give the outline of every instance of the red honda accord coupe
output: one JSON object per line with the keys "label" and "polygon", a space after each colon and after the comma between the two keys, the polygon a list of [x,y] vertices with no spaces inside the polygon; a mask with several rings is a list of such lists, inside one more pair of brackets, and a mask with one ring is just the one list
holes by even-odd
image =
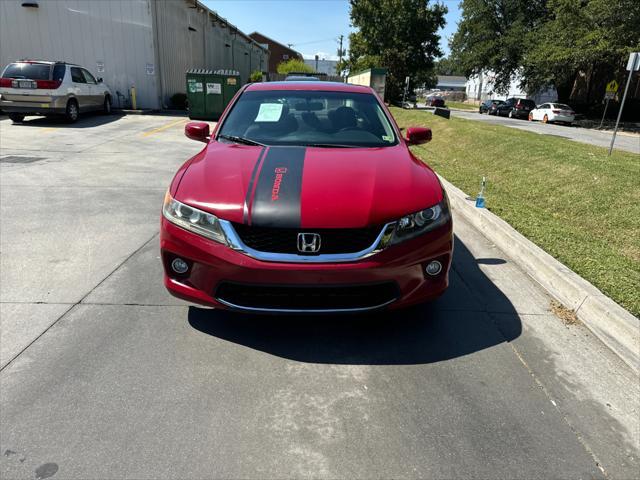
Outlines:
{"label": "red honda accord coupe", "polygon": [[211,135],[207,123],[193,122],[184,127],[187,137],[207,143],[205,148],[179,168],[165,197],[161,222],[161,246],[165,285],[171,294],[189,301],[219,308],[251,312],[301,313],[359,312],[408,306],[437,297],[447,288],[452,251],[452,223],[447,197],[435,173],[411,153],[407,145],[429,142],[432,132],[426,128],[408,128],[405,139],[381,100],[370,87],[327,82],[275,82],[251,84],[243,88],[230,103]]}

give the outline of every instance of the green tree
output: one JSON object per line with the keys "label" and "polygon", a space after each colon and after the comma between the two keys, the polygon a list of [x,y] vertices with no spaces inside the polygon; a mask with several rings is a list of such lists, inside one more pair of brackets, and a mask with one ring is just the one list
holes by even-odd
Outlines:
{"label": "green tree", "polygon": [[[450,43],[451,57],[462,69],[467,76],[487,69],[496,74],[495,86],[497,91],[506,91],[510,85],[512,77],[521,70],[524,55],[528,47],[527,35],[546,20],[546,0],[462,0],[460,5],[462,13],[458,28]],[[569,0],[575,2],[579,0]]]}
{"label": "green tree", "polygon": [[465,72],[463,68],[454,59],[450,57],[446,57],[439,60],[435,62],[434,67],[434,71],[436,75],[455,76],[464,76]]}
{"label": "green tree", "polygon": [[580,103],[596,103],[600,101],[604,92],[604,83],[617,76],[621,82],[625,76],[624,70],[629,53],[640,49],[640,0],[548,0],[548,19],[540,28],[527,35],[528,48],[523,58],[523,81],[531,91],[550,84],[555,86],[562,101],[573,99]]}
{"label": "green tree", "polygon": [[296,58],[281,62],[277,66],[277,73],[282,74],[288,74],[293,72],[298,73],[312,73],[315,71],[312,67],[308,65],[302,60]]}
{"label": "green tree", "polygon": [[386,95],[388,100],[394,100],[401,97],[406,76],[411,76],[411,86],[424,83],[435,86],[435,77],[433,73],[434,58],[442,56],[439,44],[438,30],[444,26],[447,9],[443,4],[430,5],[429,0],[350,0],[350,9],[351,23],[358,30],[350,34],[349,58],[345,63],[351,74],[368,68],[385,67],[388,71],[386,82]]}

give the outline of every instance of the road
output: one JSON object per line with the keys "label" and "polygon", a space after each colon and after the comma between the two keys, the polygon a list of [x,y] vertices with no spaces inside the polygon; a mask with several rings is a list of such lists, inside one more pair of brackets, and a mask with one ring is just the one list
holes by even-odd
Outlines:
{"label": "road", "polygon": [[[452,110],[451,115],[455,117],[487,122],[493,124],[502,125],[545,135],[557,136],[579,142],[609,148],[612,136],[612,132],[608,132],[554,124],[545,124],[541,122],[529,122],[525,120],[494,116],[458,110]],[[617,149],[640,154],[640,136],[636,135],[623,134],[617,134],[614,148]]]}
{"label": "road", "polygon": [[484,237],[456,216],[456,242],[450,289],[440,300],[412,310],[357,316],[315,317],[255,317],[199,308],[170,297],[162,287],[158,242],[160,203],[175,168],[202,147],[181,134],[185,120],[173,116],[89,116],[73,126],[38,119],[19,126],[0,120],[1,269],[0,474],[2,478],[114,479],[119,478],[638,478],[640,388],[637,375],[580,324],[566,324],[549,311],[549,296]]}

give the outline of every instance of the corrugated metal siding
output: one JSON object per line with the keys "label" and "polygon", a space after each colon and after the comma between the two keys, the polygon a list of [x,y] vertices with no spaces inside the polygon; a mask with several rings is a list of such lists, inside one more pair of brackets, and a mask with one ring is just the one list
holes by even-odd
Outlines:
{"label": "corrugated metal siding", "polygon": [[[239,70],[242,83],[247,81],[252,70],[259,69],[260,61],[266,66],[268,53],[259,48],[237,33],[230,31],[231,27],[218,20],[206,9],[201,7],[195,8],[193,0],[153,0],[153,10],[157,41],[157,53],[162,91],[162,102],[167,106],[172,95],[176,93],[186,93],[185,72],[191,68],[222,69]],[[252,48],[257,51],[250,58],[249,54]]]}
{"label": "corrugated metal siding", "polygon": [[[130,86],[136,85],[138,106],[149,108],[158,108],[157,69],[155,65],[151,9],[151,0],[38,0],[39,9],[21,7],[22,0],[0,0],[0,61],[3,67],[10,62],[23,58],[61,60],[82,65],[95,75],[103,78],[114,94],[114,106],[123,106],[123,97],[116,95],[117,90],[128,100]],[[104,62],[104,72],[97,72],[97,62]]]}

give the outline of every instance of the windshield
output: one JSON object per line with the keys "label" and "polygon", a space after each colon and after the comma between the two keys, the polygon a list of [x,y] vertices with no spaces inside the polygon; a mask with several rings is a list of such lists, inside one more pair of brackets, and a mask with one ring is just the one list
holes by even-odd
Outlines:
{"label": "windshield", "polygon": [[273,90],[271,91],[250,91],[242,94],[228,115],[219,132],[219,136],[228,141],[232,141],[232,137],[248,140],[266,145],[377,147],[395,145],[397,141],[393,128],[375,96],[370,94],[343,92],[314,91]]}
{"label": "windshield", "polygon": [[50,64],[26,63],[12,63],[6,67],[2,75],[3,78],[27,79],[36,80],[49,80],[51,68]]}

